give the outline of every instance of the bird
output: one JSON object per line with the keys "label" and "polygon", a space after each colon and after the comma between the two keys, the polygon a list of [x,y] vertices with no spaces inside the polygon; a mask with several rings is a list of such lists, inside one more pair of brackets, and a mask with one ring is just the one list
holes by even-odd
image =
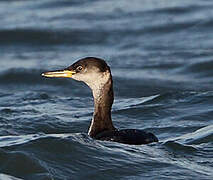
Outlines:
{"label": "bird", "polygon": [[94,57],[85,57],[77,61],[68,67],[62,70],[50,71],[42,73],[42,76],[46,77],[50,77],[71,78],[78,81],[82,81],[88,85],[92,91],[94,103],[94,110],[93,117],[89,126],[88,135],[92,138],[97,140],[118,142],[124,144],[135,145],[150,144],[148,143],[158,142],[158,139],[153,133],[138,129],[124,129],[118,130],[113,124],[111,116],[111,110],[114,99],[113,85],[113,81],[111,72],[110,68],[104,60],[100,58]]}

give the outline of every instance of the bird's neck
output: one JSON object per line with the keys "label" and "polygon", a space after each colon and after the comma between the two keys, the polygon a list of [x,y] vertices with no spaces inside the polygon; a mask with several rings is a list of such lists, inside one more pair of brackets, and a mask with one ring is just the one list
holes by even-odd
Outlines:
{"label": "bird's neck", "polygon": [[101,84],[98,85],[100,86],[92,89],[94,101],[94,112],[92,121],[88,132],[89,136],[94,137],[99,133],[104,131],[111,130],[115,130],[115,128],[113,125],[111,117],[111,109],[113,102],[114,98],[113,91],[113,84],[111,74],[110,74],[108,79],[101,85]]}

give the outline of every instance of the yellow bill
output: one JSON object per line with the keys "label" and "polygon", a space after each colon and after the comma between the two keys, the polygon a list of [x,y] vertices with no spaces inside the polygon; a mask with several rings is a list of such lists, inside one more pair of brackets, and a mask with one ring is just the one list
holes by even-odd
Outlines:
{"label": "yellow bill", "polygon": [[59,70],[57,71],[53,71],[42,73],[42,76],[49,77],[58,77],[71,78],[73,74],[77,73],[75,71],[67,70]]}

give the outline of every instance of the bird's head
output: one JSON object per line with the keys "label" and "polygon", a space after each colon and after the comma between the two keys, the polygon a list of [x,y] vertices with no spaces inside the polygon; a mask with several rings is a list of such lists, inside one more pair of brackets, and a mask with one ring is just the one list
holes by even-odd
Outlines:
{"label": "bird's head", "polygon": [[97,89],[101,87],[111,78],[111,74],[109,66],[108,66],[104,60],[98,58],[92,57],[88,57],[81,59],[76,62],[70,66],[62,70],[51,71],[43,73],[42,72],[42,76],[49,77],[56,77],[71,78],[76,80],[85,82],[92,90]]}

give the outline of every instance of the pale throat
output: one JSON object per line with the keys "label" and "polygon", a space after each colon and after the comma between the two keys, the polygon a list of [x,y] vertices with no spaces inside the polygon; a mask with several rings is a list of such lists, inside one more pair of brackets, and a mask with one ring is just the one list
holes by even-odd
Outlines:
{"label": "pale throat", "polygon": [[111,80],[111,76],[110,72],[106,71],[108,72],[100,73],[90,73],[89,76],[85,77],[85,79],[83,81],[91,88],[93,96],[95,102],[97,102],[101,100],[101,98],[104,94],[103,92],[107,90],[104,86],[108,83],[107,82]]}
{"label": "pale throat", "polygon": [[98,76],[96,75],[93,81],[86,82],[86,83],[91,89],[93,94],[94,102],[94,112],[93,117],[88,133],[93,138],[96,134],[105,130],[113,130],[115,129],[112,123],[111,116],[111,108],[113,101],[114,96],[113,98],[112,82],[112,78],[110,72],[106,71],[108,72],[103,73]]}

